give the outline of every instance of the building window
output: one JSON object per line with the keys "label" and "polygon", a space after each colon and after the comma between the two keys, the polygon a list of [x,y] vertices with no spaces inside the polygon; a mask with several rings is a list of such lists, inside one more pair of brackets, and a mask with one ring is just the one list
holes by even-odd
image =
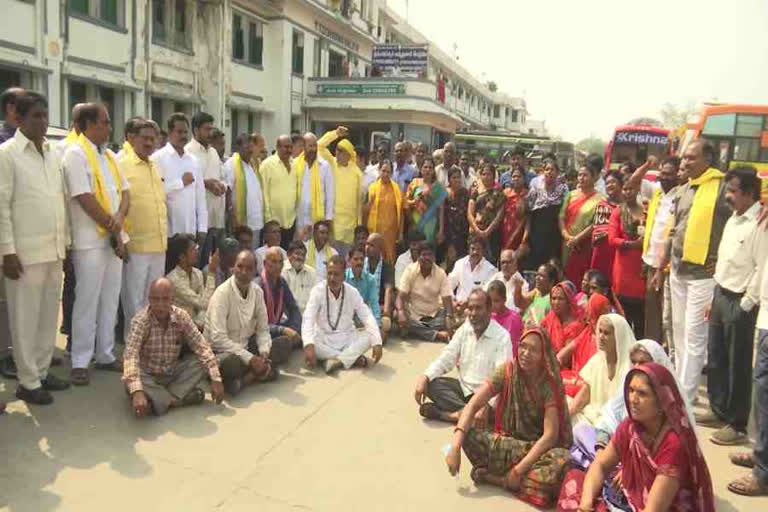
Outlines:
{"label": "building window", "polygon": [[109,24],[117,26],[124,26],[123,14],[124,10],[124,0],[69,0],[68,7],[69,12],[97,19]]}
{"label": "building window", "polygon": [[188,29],[189,23],[188,17],[190,13],[187,8],[187,0],[153,0],[153,18],[152,22],[153,30],[153,41],[185,49],[191,49],[191,35]]}
{"label": "building window", "polygon": [[[0,91],[3,91],[11,87],[17,87],[21,86],[21,72],[12,69],[0,68]],[[6,112],[0,112],[0,116],[4,116]]]}
{"label": "building window", "polygon": [[[262,65],[263,43],[263,24],[257,21],[248,18],[240,14],[233,14],[233,60],[260,66]],[[248,43],[246,47],[246,40]]]}
{"label": "building window", "polygon": [[75,105],[79,103],[87,103],[87,88],[85,83],[80,82],[70,81],[69,84],[69,107],[68,112],[70,112]]}
{"label": "building window", "polygon": [[516,123],[518,122],[518,111],[514,109],[511,109],[510,114],[511,122]]}
{"label": "building window", "polygon": [[292,40],[292,72],[295,74],[303,75],[304,69],[304,35],[301,31],[294,30]]}
{"label": "building window", "polygon": [[319,37],[314,40],[313,55],[313,77],[322,77],[322,67],[321,69],[322,62],[321,58],[322,52],[322,41]]}
{"label": "building window", "polygon": [[160,126],[162,130],[165,130],[162,108],[162,99],[157,97],[151,97],[151,116],[152,120],[156,122]]}
{"label": "building window", "polygon": [[344,77],[345,73],[343,67],[343,63],[344,57],[343,55],[333,51],[329,51],[329,66],[328,77]]}

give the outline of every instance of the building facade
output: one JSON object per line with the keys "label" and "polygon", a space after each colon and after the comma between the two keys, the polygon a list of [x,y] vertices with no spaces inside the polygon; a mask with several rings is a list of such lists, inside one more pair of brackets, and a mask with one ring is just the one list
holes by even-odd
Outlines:
{"label": "building facade", "polygon": [[122,141],[124,120],[134,115],[150,117],[162,125],[171,113],[179,111],[191,114],[202,109],[212,114],[230,141],[239,133],[262,133],[271,147],[278,134],[312,129],[319,132],[341,123],[350,125],[355,143],[367,146],[373,132],[383,132],[393,139],[407,138],[438,146],[459,129],[479,129],[526,134],[526,102],[499,92],[492,92],[435,45],[429,45],[429,63],[423,78],[371,77],[371,53],[377,43],[425,44],[428,40],[386,6],[385,0],[0,0],[0,9],[7,14],[0,18],[0,90],[15,84],[44,93],[49,98],[51,125],[69,127],[71,106],[82,101],[101,101],[107,105],[113,121],[113,140]]}

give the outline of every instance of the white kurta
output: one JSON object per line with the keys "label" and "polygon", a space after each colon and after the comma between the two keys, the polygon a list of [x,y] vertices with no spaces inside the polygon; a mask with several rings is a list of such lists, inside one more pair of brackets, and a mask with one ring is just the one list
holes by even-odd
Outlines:
{"label": "white kurta", "polygon": [[[222,165],[217,152],[212,146],[205,147],[199,142],[193,138],[184,148],[186,152],[192,155],[198,160],[204,180],[213,179],[223,182],[224,176]],[[225,227],[225,194],[218,196],[206,189],[205,194],[208,218],[208,227],[221,229]]]}
{"label": "white kurta", "polygon": [[[257,231],[262,230],[264,223],[264,199],[260,181],[254,170],[250,164],[244,160],[242,162],[246,184],[246,204],[247,224],[252,230]],[[224,180],[235,195],[235,173],[234,156],[224,164]],[[258,244],[257,238],[253,243]],[[233,204],[235,200],[233,196]]]}
{"label": "white kurta", "polygon": [[[168,219],[168,237],[180,233],[195,234],[199,232],[204,234],[208,229],[208,215],[203,177],[199,163],[195,157],[185,151],[181,156],[169,142],[166,146],[152,154],[151,159],[156,163],[158,171],[163,179],[166,196]],[[188,172],[194,173],[194,182],[185,186],[183,182],[183,175]]]}
{"label": "white kurta", "polygon": [[472,291],[476,288],[484,288],[486,284],[498,270],[498,269],[484,258],[472,270],[470,260],[470,256],[465,256],[456,262],[453,269],[449,275],[451,289],[455,291],[454,296],[457,301],[466,301]]}
{"label": "white kurta", "polygon": [[[347,283],[343,283],[344,291],[337,298],[327,288],[327,281],[321,281],[312,290],[302,320],[302,338],[304,346],[314,345],[316,357],[321,360],[332,358],[339,359],[349,369],[360,356],[372,345],[381,345],[381,338],[375,318],[357,290]],[[353,319],[355,313],[364,325],[364,332],[357,331]],[[332,329],[329,317],[334,324],[338,318],[336,329]]]}

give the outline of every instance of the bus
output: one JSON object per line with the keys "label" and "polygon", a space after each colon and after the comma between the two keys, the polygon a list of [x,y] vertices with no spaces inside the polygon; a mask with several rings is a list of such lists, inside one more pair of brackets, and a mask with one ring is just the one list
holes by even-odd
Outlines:
{"label": "bus", "polygon": [[705,104],[697,117],[686,125],[686,131],[680,146],[680,156],[690,142],[701,137],[713,143],[718,159],[715,165],[724,171],[739,165],[750,165],[756,168],[762,180],[762,201],[768,200],[768,105],[709,104]]}
{"label": "bus", "polygon": [[459,132],[455,134],[453,141],[459,154],[465,152],[469,155],[471,160],[477,160],[481,157],[491,159],[502,165],[505,153],[519,147],[523,148],[532,167],[539,167],[544,157],[549,154],[554,154],[562,173],[567,174],[573,171],[575,164],[574,145],[569,142],[554,140],[548,137],[525,135],[510,135],[493,132]]}
{"label": "bus", "polygon": [[646,161],[649,155],[654,155],[660,160],[671,154],[670,133],[668,129],[648,124],[627,124],[616,127],[614,133],[605,150],[605,168],[609,170],[617,170],[623,162],[630,161],[636,165],[640,165]]}

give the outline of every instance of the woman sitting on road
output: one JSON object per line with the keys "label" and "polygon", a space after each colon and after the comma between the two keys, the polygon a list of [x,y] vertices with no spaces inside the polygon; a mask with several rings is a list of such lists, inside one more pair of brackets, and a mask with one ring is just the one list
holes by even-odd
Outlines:
{"label": "woman sitting on road", "polygon": [[715,508],[711,477],[687,414],[685,405],[672,373],[658,363],[645,363],[631,370],[625,379],[624,394],[629,416],[620,425],[605,449],[598,453],[582,482],[571,480],[564,484],[558,506],[558,511],[608,511],[607,506],[600,496],[606,476],[620,464],[622,469],[617,481],[627,498],[632,511],[683,511],[714,512]]}
{"label": "woman sitting on road", "polygon": [[552,288],[558,281],[559,274],[557,268],[549,262],[541,265],[535,275],[534,288],[531,292],[523,292],[521,282],[516,281],[514,291],[515,299],[515,303],[523,313],[523,321],[525,326],[538,326],[550,310],[550,292]]}
{"label": "woman sitting on road", "polygon": [[[462,447],[473,466],[472,477],[477,484],[487,482],[515,493],[523,500],[541,507],[551,507],[556,500],[569,459],[569,450],[572,439],[571,427],[557,361],[545,331],[539,327],[524,331],[519,347],[519,357],[506,363],[497,369],[492,378],[480,388],[464,409],[457,425],[446,461],[451,474],[459,472]],[[471,428],[475,413],[497,394],[494,432]]]}
{"label": "woman sitting on road", "polygon": [[575,287],[570,281],[565,281],[554,286],[550,292],[550,310],[541,323],[542,328],[546,329],[551,341],[552,347],[557,356],[558,362],[561,367],[569,367],[573,341],[583,330],[585,326],[582,313],[575,301]]}

